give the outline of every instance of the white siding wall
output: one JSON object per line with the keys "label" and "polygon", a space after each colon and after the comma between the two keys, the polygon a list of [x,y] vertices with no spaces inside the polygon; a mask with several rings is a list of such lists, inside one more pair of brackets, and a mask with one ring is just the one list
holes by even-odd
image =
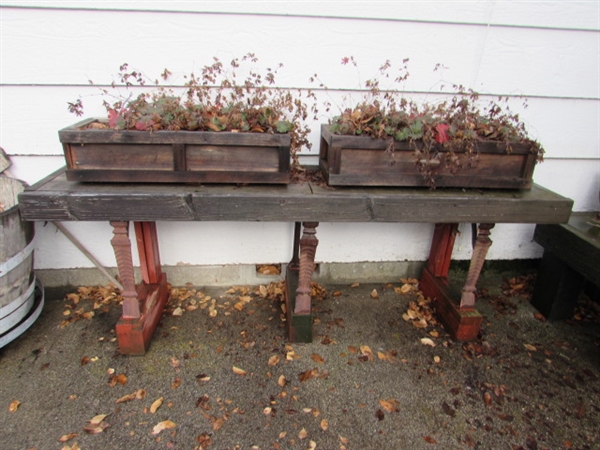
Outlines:
{"label": "white siding wall", "polygon": [[[86,82],[110,83],[120,64],[125,62],[152,75],[168,67],[176,77],[202,67],[215,55],[225,61],[253,51],[264,65],[285,64],[279,84],[286,87],[312,87],[307,80],[315,72],[332,89],[355,89],[358,83],[353,71],[338,64],[342,57],[352,55],[360,62],[363,79],[371,76],[383,61],[410,58],[410,78],[405,88],[419,96],[436,94],[441,82],[461,84],[488,95],[526,96],[529,107],[523,110],[519,99],[512,104],[547,150],[546,161],[535,169],[534,181],[575,200],[575,210],[597,210],[600,185],[600,42],[598,1],[515,2],[511,1],[364,2],[292,1],[280,2],[54,1],[3,1],[0,7],[1,90],[0,145],[13,157],[15,175],[32,183],[64,164],[56,131],[77,119],[66,111],[66,102],[98,92]],[[285,262],[290,259],[291,225],[275,223],[159,223],[162,262],[167,265],[190,264],[199,265]],[[321,224],[317,260],[324,262],[426,260],[433,227],[408,224]],[[91,266],[52,226],[37,228],[36,268],[63,268]],[[490,259],[538,258],[542,250],[532,241],[533,225],[498,225],[494,230]],[[66,224],[107,267],[116,265],[108,242],[112,231],[105,223],[70,223]],[[469,258],[469,232],[465,232],[456,245],[455,258]],[[86,103],[86,115],[101,115],[105,112],[89,98]],[[311,160],[318,150],[318,123],[313,127]],[[437,62],[448,68],[441,73],[432,71]],[[363,244],[349,249],[348,242]]]}

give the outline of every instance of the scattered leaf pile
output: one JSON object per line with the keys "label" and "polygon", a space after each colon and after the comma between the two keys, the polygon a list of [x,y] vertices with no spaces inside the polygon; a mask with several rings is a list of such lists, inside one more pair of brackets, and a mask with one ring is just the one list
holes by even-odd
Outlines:
{"label": "scattered leaf pile", "polygon": [[81,319],[91,319],[99,312],[107,313],[112,306],[121,304],[123,300],[119,290],[114,285],[110,284],[106,286],[98,286],[78,287],[77,292],[68,294],[65,299],[67,301],[63,314],[66,318],[61,322],[60,327],[63,328]]}
{"label": "scattered leaf pile", "polygon": [[409,294],[417,296],[416,300],[410,301],[408,309],[401,317],[407,322],[410,322],[415,328],[424,329],[437,326],[438,322],[436,318],[433,304],[431,298],[425,297],[419,289],[418,280],[410,278],[412,279],[401,279],[403,285],[393,289],[398,293],[404,295]]}

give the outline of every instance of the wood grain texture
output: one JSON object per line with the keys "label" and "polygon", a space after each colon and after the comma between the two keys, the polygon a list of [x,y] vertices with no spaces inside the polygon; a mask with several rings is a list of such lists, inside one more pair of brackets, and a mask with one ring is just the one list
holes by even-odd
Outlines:
{"label": "wood grain texture", "polygon": [[66,181],[64,173],[59,174],[35,185],[20,196],[23,217],[27,220],[85,220],[89,221],[118,220],[152,221],[159,220],[198,221],[272,221],[291,222],[304,221],[327,222],[407,222],[430,223],[454,222],[503,223],[560,223],[568,221],[573,201],[535,185],[530,191],[436,190],[413,188],[347,188],[333,189],[304,184],[296,184],[285,186],[257,186],[211,185],[190,187],[174,185],[83,184]]}

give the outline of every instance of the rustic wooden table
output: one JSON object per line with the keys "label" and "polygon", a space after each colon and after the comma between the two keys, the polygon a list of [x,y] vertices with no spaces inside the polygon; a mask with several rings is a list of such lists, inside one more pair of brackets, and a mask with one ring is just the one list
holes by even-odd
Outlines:
{"label": "rustic wooden table", "polygon": [[[329,188],[310,183],[262,186],[155,184],[80,183],[67,181],[63,169],[32,186],[20,195],[21,215],[27,221],[109,221],[114,228],[113,246],[123,288],[123,313],[116,328],[120,351],[127,354],[144,354],[167,300],[166,278],[161,269],[155,221],[275,221],[296,223],[293,254],[286,276],[287,294],[288,334],[289,340],[308,341],[312,339],[310,284],[317,245],[316,229],[320,222],[411,222],[436,224],[429,259],[420,282],[425,295],[435,298],[438,312],[447,328],[458,340],[468,340],[476,337],[482,319],[475,309],[476,283],[491,241],[489,235],[494,223],[529,223],[544,224],[567,223],[571,212],[573,201],[536,185],[528,191],[401,188]],[[461,292],[450,287],[448,275],[455,234],[459,223],[480,223],[466,283]],[[141,263],[142,281],[136,287],[134,275],[128,226],[133,220]]]}

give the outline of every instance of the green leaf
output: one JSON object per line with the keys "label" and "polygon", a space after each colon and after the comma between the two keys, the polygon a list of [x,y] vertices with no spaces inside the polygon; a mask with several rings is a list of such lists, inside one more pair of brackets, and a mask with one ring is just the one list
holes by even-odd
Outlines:
{"label": "green leaf", "polygon": [[293,129],[293,125],[291,122],[287,121],[279,121],[278,123],[277,121],[276,129],[278,133],[288,133],[292,131]]}

